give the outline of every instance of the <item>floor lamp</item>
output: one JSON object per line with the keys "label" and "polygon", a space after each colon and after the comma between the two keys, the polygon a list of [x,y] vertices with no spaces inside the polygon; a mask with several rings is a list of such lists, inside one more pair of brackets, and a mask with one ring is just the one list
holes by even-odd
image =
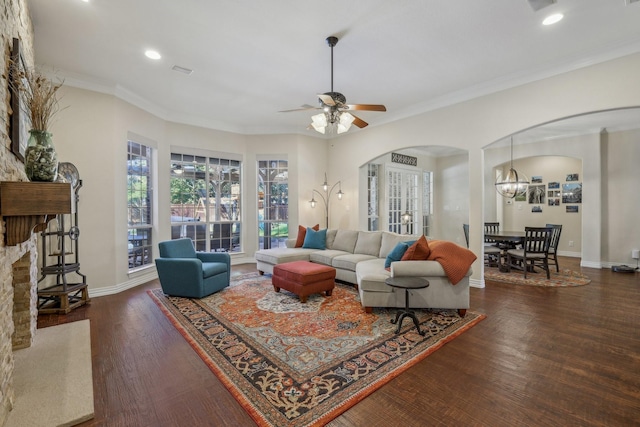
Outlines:
{"label": "floor lamp", "polygon": [[336,186],[338,186],[338,191],[336,194],[339,200],[341,200],[344,194],[341,190],[341,181],[336,182],[333,186],[329,187],[327,180],[327,176],[325,171],[324,177],[325,177],[323,185],[324,194],[317,190],[313,189],[312,192],[312,198],[310,202],[312,208],[315,208],[317,202],[314,195],[317,193],[320,197],[324,204],[325,208],[325,212],[326,228],[329,229],[329,207],[331,195]]}

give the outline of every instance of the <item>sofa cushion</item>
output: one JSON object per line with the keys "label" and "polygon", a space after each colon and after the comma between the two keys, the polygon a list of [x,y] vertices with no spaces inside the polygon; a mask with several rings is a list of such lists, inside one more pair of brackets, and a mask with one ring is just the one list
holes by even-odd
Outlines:
{"label": "sofa cushion", "polygon": [[327,230],[326,239],[326,249],[334,249],[333,246],[337,231],[337,229],[329,229]]}
{"label": "sofa cushion", "polygon": [[393,250],[389,253],[385,259],[384,267],[385,269],[390,267],[391,263],[396,261],[400,261],[407,250],[412,243],[410,242],[399,242]]}
{"label": "sofa cushion", "polygon": [[355,248],[359,232],[354,230],[346,230],[341,229],[337,230],[335,239],[332,246],[332,249],[337,250],[341,250],[346,252],[353,253]]}
{"label": "sofa cushion", "polygon": [[320,249],[324,250],[325,248],[326,233],[327,229],[316,231],[308,227],[306,231],[304,242],[302,247],[308,249]]}
{"label": "sofa cushion", "polygon": [[344,255],[340,255],[333,258],[332,261],[331,266],[337,269],[340,269],[352,271],[356,271],[356,265],[360,262],[371,259],[376,259],[378,258],[370,255],[360,254],[348,254]]}
{"label": "sofa cushion", "polygon": [[[306,234],[306,227],[299,225],[298,229],[298,233],[295,245],[294,247],[302,247],[304,243],[304,241]],[[311,228],[317,232],[319,229],[319,224],[317,224]]]}
{"label": "sofa cushion", "polygon": [[431,252],[429,245],[425,237],[421,236],[420,238],[409,247],[402,257],[401,261],[416,260],[427,260]]}
{"label": "sofa cushion", "polygon": [[332,265],[332,260],[337,256],[350,254],[347,252],[343,251],[326,249],[321,251],[315,251],[310,254],[310,261],[315,263],[322,264],[330,266]]}
{"label": "sofa cushion", "polygon": [[387,232],[382,232],[382,236],[380,248],[380,251],[378,255],[379,258],[386,258],[388,254],[392,251],[399,242],[408,241],[415,241],[418,237],[414,235],[403,235],[395,233]]}
{"label": "sofa cushion", "polygon": [[311,253],[316,252],[316,249],[290,248],[271,248],[273,249],[260,250],[255,253],[255,259],[258,261],[273,265],[281,263],[303,260],[308,261]]}
{"label": "sofa cushion", "polygon": [[377,231],[359,231],[356,243],[354,250],[354,253],[358,254],[362,254],[371,255],[375,257],[378,257],[380,251],[380,247],[382,235],[382,233]]}

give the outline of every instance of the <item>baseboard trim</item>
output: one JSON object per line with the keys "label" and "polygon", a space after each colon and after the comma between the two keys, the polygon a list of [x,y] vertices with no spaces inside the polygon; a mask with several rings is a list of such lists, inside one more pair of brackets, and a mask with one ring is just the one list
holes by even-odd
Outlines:
{"label": "baseboard trim", "polygon": [[470,279],[469,281],[469,285],[470,287],[479,288],[483,288],[485,287],[485,283],[483,278],[482,280],[476,279]]}
{"label": "baseboard trim", "polygon": [[[155,268],[149,268],[148,270],[136,272],[135,276],[124,282],[116,285],[97,288],[93,290],[89,285],[89,297],[97,297],[110,295],[119,293],[154,280],[158,278],[157,272]],[[255,259],[252,257],[246,257],[236,258],[232,257],[231,261],[231,265],[234,265],[250,263],[255,263]]]}

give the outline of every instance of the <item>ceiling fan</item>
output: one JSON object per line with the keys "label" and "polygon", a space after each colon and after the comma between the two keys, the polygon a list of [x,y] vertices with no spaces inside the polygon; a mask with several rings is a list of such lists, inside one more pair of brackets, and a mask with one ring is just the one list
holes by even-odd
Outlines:
{"label": "ceiling fan", "polygon": [[347,104],[345,96],[341,93],[333,91],[333,49],[338,41],[338,37],[330,36],[326,40],[331,49],[331,91],[318,95],[320,107],[314,107],[310,105],[304,105],[296,109],[280,111],[285,112],[312,110],[323,110],[323,113],[312,116],[312,122],[308,129],[314,129],[320,133],[324,134],[327,129],[331,129],[335,126],[338,134],[348,131],[352,123],[360,128],[366,127],[368,123],[351,113],[351,111],[378,111],[382,112],[386,111],[386,106],[377,104]]}

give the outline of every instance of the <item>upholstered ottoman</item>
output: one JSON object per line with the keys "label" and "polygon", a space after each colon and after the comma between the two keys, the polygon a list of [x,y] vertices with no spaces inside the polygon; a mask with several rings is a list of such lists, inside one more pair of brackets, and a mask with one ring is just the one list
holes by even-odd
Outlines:
{"label": "upholstered ottoman", "polygon": [[326,296],[331,296],[335,283],[336,270],[329,266],[313,263],[306,261],[294,261],[292,262],[279,264],[274,266],[272,277],[272,283],[276,292],[285,289],[299,296],[301,302],[305,303],[308,295],[325,292]]}

